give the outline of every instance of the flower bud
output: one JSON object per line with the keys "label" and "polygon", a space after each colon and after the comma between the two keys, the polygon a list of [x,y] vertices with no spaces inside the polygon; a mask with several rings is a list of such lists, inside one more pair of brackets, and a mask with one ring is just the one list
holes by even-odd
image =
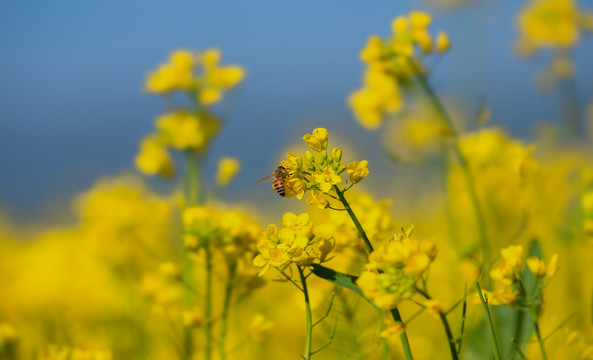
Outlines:
{"label": "flower bud", "polygon": [[319,165],[323,165],[324,163],[325,158],[321,155],[323,154],[319,154],[316,158],[316,161]]}
{"label": "flower bud", "polygon": [[321,153],[321,155],[324,160],[327,159],[328,155],[326,150],[323,150]]}
{"label": "flower bud", "polygon": [[337,162],[341,161],[342,155],[342,150],[338,148],[333,148],[332,151],[332,155],[333,159]]}
{"label": "flower bud", "polygon": [[308,171],[315,171],[315,166],[312,161],[307,161],[307,167]]}
{"label": "flower bud", "polygon": [[336,171],[336,172],[338,175],[342,173],[346,170],[346,166],[344,165],[340,165]]}
{"label": "flower bud", "polygon": [[312,151],[307,150],[306,152],[306,156],[307,160],[312,162],[314,161],[314,157],[312,153],[310,152]]}

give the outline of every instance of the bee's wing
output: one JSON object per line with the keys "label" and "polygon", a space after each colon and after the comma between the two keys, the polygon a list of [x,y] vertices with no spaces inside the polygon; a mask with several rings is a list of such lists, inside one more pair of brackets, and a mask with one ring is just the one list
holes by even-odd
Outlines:
{"label": "bee's wing", "polygon": [[268,182],[272,180],[274,177],[274,175],[273,174],[263,178],[255,183],[256,184],[264,182]]}

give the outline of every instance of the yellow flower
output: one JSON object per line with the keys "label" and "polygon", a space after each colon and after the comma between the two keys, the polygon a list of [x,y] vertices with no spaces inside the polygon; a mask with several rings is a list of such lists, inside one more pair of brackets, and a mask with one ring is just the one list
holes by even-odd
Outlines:
{"label": "yellow flower", "polygon": [[218,165],[218,169],[216,177],[216,184],[220,187],[224,187],[228,185],[234,178],[240,169],[241,165],[240,161],[238,159],[230,157],[224,157],[219,160]]}
{"label": "yellow flower", "polygon": [[191,89],[194,81],[192,71],[194,62],[192,54],[188,51],[184,50],[178,50],[171,54],[169,63],[164,64],[160,66],[154,71],[148,74],[145,86],[146,92],[157,93],[167,93],[176,90],[180,90],[187,91]]}
{"label": "yellow flower", "polygon": [[518,17],[518,21],[520,33],[519,43],[522,49],[525,50],[527,55],[534,50],[538,48],[567,48],[575,45],[579,39],[579,29],[583,26],[586,30],[586,24],[581,21],[582,17],[590,13],[580,10],[574,0],[532,0],[521,12]]}
{"label": "yellow flower", "polygon": [[315,205],[321,209],[325,209],[325,208],[329,207],[329,203],[327,199],[325,197],[323,191],[313,190],[309,192],[309,196],[306,201],[308,205]]}
{"label": "yellow flower", "polygon": [[355,184],[359,182],[364,178],[369,175],[369,171],[367,167],[368,161],[364,160],[362,161],[356,161],[348,165],[346,169],[348,173],[350,180]]}
{"label": "yellow flower", "polygon": [[135,159],[135,164],[138,169],[147,175],[154,175],[158,173],[164,176],[171,176],[174,171],[173,162],[164,146],[153,137],[147,137],[142,140],[139,153]]}
{"label": "yellow flower", "polygon": [[314,150],[320,152],[327,149],[328,139],[328,131],[322,127],[314,129],[312,134],[307,134],[303,136],[303,139],[307,144],[310,147]]}
{"label": "yellow flower", "polygon": [[429,313],[436,318],[439,318],[440,316],[444,311],[443,305],[442,301],[433,299],[429,299],[424,301],[424,305]]}
{"label": "yellow flower", "polygon": [[380,333],[380,337],[389,339],[390,338],[394,338],[398,336],[404,332],[405,330],[405,325],[401,322],[395,322],[388,325],[387,328]]}
{"label": "yellow flower", "polygon": [[553,277],[556,273],[558,268],[558,254],[554,254],[550,259],[547,269],[547,274],[545,274],[549,277]]}
{"label": "yellow flower", "polygon": [[199,55],[199,59],[203,65],[206,69],[216,68],[218,65],[222,56],[221,52],[219,49],[215,48],[211,48],[204,51]]}
{"label": "yellow flower", "polygon": [[191,52],[187,50],[178,50],[171,53],[170,58],[170,63],[176,67],[182,69],[190,69],[194,66],[195,58]]}
{"label": "yellow flower", "polygon": [[436,39],[436,48],[439,53],[443,53],[449,50],[450,46],[450,42],[449,38],[447,34],[443,32],[439,32]]}
{"label": "yellow flower", "polygon": [[301,200],[305,192],[305,185],[304,185],[302,180],[298,178],[294,178],[287,181],[285,181],[285,191],[286,189],[285,198],[289,198],[296,195],[297,199]]}
{"label": "yellow flower", "polygon": [[432,20],[430,15],[426,13],[419,11],[411,11],[409,15],[409,17],[410,23],[412,28],[417,29],[425,29],[431,24]]}
{"label": "yellow flower", "polygon": [[534,277],[539,278],[545,276],[546,272],[546,268],[544,262],[536,257],[530,257],[526,259],[526,263],[527,265]]}
{"label": "yellow flower", "polygon": [[162,136],[163,141],[168,145],[178,150],[193,149],[198,149],[203,147],[206,141],[205,135],[201,128],[199,120],[196,116],[186,111],[178,111],[161,116],[157,119],[156,126]]}
{"label": "yellow flower", "polygon": [[207,74],[207,79],[209,83],[213,86],[226,90],[230,90],[236,86],[244,79],[245,75],[245,71],[242,67],[234,65],[230,65],[228,66],[222,67],[210,70]]}
{"label": "yellow flower", "polygon": [[204,106],[208,106],[216,104],[221,100],[223,95],[221,90],[217,88],[213,87],[207,87],[200,90],[197,95],[198,96],[197,100]]}
{"label": "yellow flower", "polygon": [[363,62],[369,63],[380,60],[382,55],[384,46],[382,41],[380,37],[374,35],[369,37],[366,47],[360,52],[360,57]]}
{"label": "yellow flower", "polygon": [[409,28],[409,24],[407,19],[403,16],[399,16],[392,21],[391,26],[394,35],[399,36],[401,36],[407,34]]}
{"label": "yellow flower", "polygon": [[261,340],[264,334],[272,328],[274,324],[266,319],[264,315],[257,313],[253,318],[250,325],[248,332],[253,339],[257,340]]}
{"label": "yellow flower", "polygon": [[328,166],[324,170],[323,172],[316,172],[312,174],[313,179],[319,186],[321,190],[325,193],[329,192],[332,188],[333,185],[336,185],[342,182],[341,177],[337,174],[333,168]]}

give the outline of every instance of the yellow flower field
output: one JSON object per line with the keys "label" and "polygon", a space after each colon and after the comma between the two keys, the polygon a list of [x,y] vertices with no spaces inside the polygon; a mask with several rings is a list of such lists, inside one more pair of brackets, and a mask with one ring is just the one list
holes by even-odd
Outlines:
{"label": "yellow flower field", "polygon": [[[376,159],[360,156],[340,129],[320,126],[292,136],[290,151],[270,155],[279,160],[257,187],[267,187],[291,211],[260,210],[271,204],[236,202],[223,195],[249,164],[238,156],[212,157],[211,144],[237,123],[227,122],[229,96],[253,75],[219,48],[174,50],[147,75],[141,90],[164,103],[163,113],[155,114],[153,132],[138,135],[137,155],[128,162],[136,170],[98,180],[94,186],[71,200],[75,220],[71,225],[55,224],[33,230],[0,214],[0,359],[71,360],[146,359],[555,359],[593,359],[593,141],[584,129],[593,125],[593,116],[565,111],[561,126],[547,126],[529,140],[519,139],[489,121],[487,104],[475,118],[461,119],[434,87],[432,75],[436,61],[456,51],[455,39],[437,26],[428,12],[410,11],[383,25],[386,35],[369,35],[358,56],[363,64],[359,89],[344,89],[344,101],[362,132],[379,131],[383,140],[369,145],[388,156],[394,167],[379,166]],[[570,55],[593,28],[593,14],[572,0],[528,0],[515,18],[519,33],[515,48],[526,63],[537,53],[552,54],[544,73],[558,85],[592,81],[576,77]],[[394,165],[404,163],[411,174],[396,173]],[[168,184],[166,191],[154,187],[156,178]],[[371,178],[381,179],[381,188],[367,184]],[[559,94],[570,109],[570,94]],[[208,159],[218,165],[214,171],[205,165]],[[412,186],[398,186],[404,176]]]}

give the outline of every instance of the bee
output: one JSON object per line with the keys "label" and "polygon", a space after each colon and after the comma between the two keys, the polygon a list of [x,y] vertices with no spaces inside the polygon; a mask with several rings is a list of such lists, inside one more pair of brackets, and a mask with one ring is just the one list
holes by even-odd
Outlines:
{"label": "bee", "polygon": [[288,174],[288,172],[286,168],[282,166],[278,166],[272,174],[256,182],[256,184],[263,182],[267,182],[273,179],[272,187],[280,196],[284,197],[286,192],[285,189],[285,179]]}

